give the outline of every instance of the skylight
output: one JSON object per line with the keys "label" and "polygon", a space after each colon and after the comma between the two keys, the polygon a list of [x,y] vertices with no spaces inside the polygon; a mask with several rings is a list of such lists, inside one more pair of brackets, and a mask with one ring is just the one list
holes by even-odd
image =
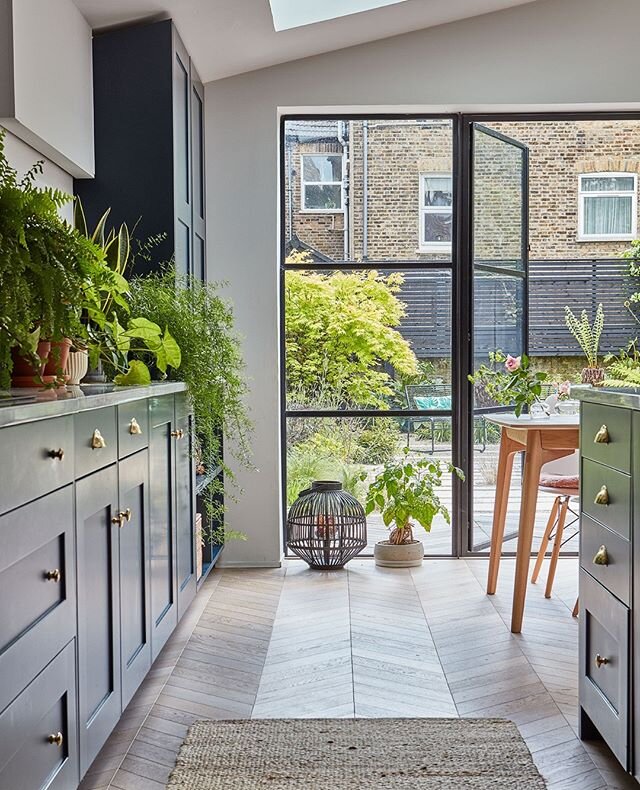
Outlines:
{"label": "skylight", "polygon": [[275,30],[280,31],[312,24],[382,7],[397,4],[406,0],[323,0],[319,2],[315,0],[269,0],[271,7]]}

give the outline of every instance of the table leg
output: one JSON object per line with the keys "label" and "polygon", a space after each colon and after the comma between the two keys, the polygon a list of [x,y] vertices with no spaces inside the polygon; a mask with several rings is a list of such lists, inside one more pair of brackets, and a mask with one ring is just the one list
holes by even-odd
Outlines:
{"label": "table leg", "polygon": [[541,444],[540,433],[536,430],[529,430],[527,436],[521,497],[521,502],[514,585],[511,627],[512,634],[521,632],[527,586],[539,486],[540,472],[543,461],[543,453]]}
{"label": "table leg", "polygon": [[508,437],[506,428],[502,428],[496,484],[496,491],[491,538],[487,590],[488,595],[495,595],[502,549],[514,456],[518,449],[514,442]]}

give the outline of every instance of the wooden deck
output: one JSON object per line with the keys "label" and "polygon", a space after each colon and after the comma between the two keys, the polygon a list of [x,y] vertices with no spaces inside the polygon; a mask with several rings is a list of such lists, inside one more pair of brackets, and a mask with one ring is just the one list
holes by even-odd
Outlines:
{"label": "wooden deck", "polygon": [[583,743],[577,739],[577,622],[570,616],[577,589],[577,559],[560,559],[553,599],[545,600],[541,584],[529,590],[523,633],[515,636],[509,630],[513,560],[503,561],[497,595],[485,596],[486,560],[439,560],[427,560],[421,569],[379,569],[369,560],[355,560],[343,571],[325,573],[311,571],[300,561],[288,561],[278,570],[214,571],[167,645],[82,784],[82,789],[162,790],[189,725],[197,719],[319,717],[506,717],[516,722],[551,790],[637,788],[601,743]]}

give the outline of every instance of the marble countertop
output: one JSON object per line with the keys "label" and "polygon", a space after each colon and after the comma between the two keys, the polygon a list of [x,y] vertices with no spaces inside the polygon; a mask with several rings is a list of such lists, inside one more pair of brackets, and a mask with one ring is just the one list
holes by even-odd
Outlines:
{"label": "marble countertop", "polygon": [[0,397],[0,428],[11,425],[80,412],[86,410],[118,405],[124,403],[184,391],[187,386],[182,382],[157,382],[148,386],[120,387],[110,384],[95,384],[70,387],[56,390],[28,389],[10,390],[11,397]]}
{"label": "marble countertop", "polygon": [[640,410],[640,388],[593,387],[589,386],[576,386],[571,388],[571,397],[581,401],[597,403]]}

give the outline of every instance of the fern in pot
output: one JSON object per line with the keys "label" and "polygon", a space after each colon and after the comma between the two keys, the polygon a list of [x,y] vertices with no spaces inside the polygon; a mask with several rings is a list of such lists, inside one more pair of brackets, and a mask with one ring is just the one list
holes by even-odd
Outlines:
{"label": "fern in pot", "polygon": [[578,343],[585,355],[587,364],[581,374],[581,380],[583,384],[590,384],[597,387],[602,384],[605,378],[605,369],[599,365],[599,345],[604,326],[604,312],[601,302],[597,308],[593,323],[590,322],[586,310],[582,311],[579,320],[567,305],[565,309],[565,320],[567,327]]}
{"label": "fern in pot", "polygon": [[450,513],[439,497],[437,489],[441,487],[444,473],[454,474],[463,481],[464,475],[460,469],[447,462],[425,458],[415,461],[410,461],[408,448],[404,448],[404,458],[387,464],[368,487],[365,511],[368,515],[379,509],[385,525],[390,531],[388,540],[377,542],[374,551],[376,564],[385,567],[414,567],[422,564],[424,549],[422,542],[415,537],[414,530],[418,525],[429,533],[435,517],[439,514],[450,525]]}

